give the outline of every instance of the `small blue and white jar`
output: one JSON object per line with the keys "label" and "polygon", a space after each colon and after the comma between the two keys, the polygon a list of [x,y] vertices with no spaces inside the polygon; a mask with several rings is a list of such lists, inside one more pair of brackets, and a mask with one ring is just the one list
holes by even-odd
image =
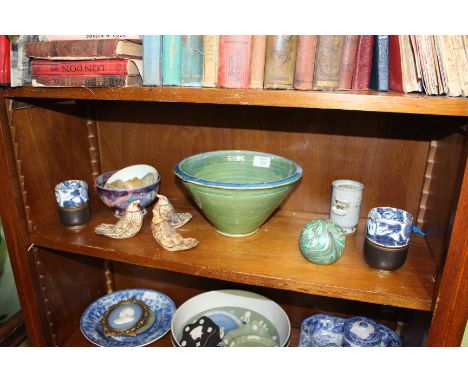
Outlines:
{"label": "small blue and white jar", "polygon": [[73,208],[80,207],[88,203],[89,199],[88,190],[88,186],[86,182],[82,180],[68,180],[60,183],[56,185],[55,190],[55,194],[58,206],[65,208]]}
{"label": "small blue and white jar", "polygon": [[55,195],[58,207],[58,213],[60,222],[68,227],[77,228],[89,221],[90,217],[90,206],[89,201],[88,186],[86,182],[81,180],[68,180],[60,183],[55,187]]}
{"label": "small blue and white jar", "polygon": [[379,324],[368,318],[359,316],[355,316],[345,320],[344,327],[343,347],[381,347],[382,339],[382,335]]}
{"label": "small blue and white jar", "polygon": [[366,235],[367,239],[375,244],[385,247],[389,247],[393,248],[404,247],[408,245],[411,237],[413,222],[413,216],[408,212],[397,208],[387,207],[376,207],[371,210],[368,215]]}

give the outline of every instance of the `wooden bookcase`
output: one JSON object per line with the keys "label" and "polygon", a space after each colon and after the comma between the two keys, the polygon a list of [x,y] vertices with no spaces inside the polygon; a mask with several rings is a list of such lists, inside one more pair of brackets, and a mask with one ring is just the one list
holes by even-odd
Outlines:
{"label": "wooden bookcase", "polygon": [[[293,328],[291,345],[297,345],[302,319],[319,312],[344,316],[365,315],[400,329],[405,345],[458,346],[468,315],[468,222],[468,176],[466,172],[466,136],[468,99],[371,92],[312,92],[226,89],[164,88],[22,88],[0,89],[3,102],[0,106],[1,137],[0,154],[0,209],[29,337],[33,345],[89,346],[79,330],[80,315],[91,302],[109,291],[134,287],[158,289],[171,297],[177,306],[200,292],[224,288],[239,288],[259,292],[277,301],[288,312]],[[243,149],[277,153],[299,162],[305,170],[299,185],[256,235],[245,238],[229,238],[219,235],[193,205],[171,170],[184,157],[201,152],[222,149]],[[201,244],[190,252],[168,253],[157,245],[150,234],[150,217],[146,216],[142,232],[132,239],[117,241],[93,234],[96,224],[115,221],[110,210],[99,200],[92,187],[97,174],[137,163],[153,164],[161,175],[160,193],[167,195],[178,209],[192,212],[195,218],[183,228],[185,236],[197,238]],[[334,265],[317,266],[302,258],[297,244],[303,224],[316,217],[327,217],[333,179],[350,178],[365,184],[359,231],[347,240],[345,255]],[[412,212],[427,237],[415,235],[406,265],[397,272],[385,275],[371,270],[362,259],[366,212],[378,205],[396,206]],[[69,230],[58,222],[53,189],[59,181],[75,178],[87,180],[92,192],[92,219],[82,230]],[[170,346],[169,335],[153,345]]]}

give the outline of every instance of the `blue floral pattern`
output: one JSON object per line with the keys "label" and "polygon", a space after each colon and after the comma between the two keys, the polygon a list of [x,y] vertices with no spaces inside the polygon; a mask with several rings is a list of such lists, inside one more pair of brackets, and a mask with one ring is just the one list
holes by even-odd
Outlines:
{"label": "blue floral pattern", "polygon": [[299,343],[299,347],[359,347],[363,346],[388,347],[398,347],[402,346],[401,340],[397,333],[385,326],[365,317],[356,316],[346,319],[329,315],[321,314],[317,314],[307,318],[302,322]]}
{"label": "blue floral pattern", "polygon": [[323,314],[317,314],[304,320],[301,325],[301,333],[299,341],[299,347],[337,347],[341,346],[343,339],[343,330],[345,319]]}
{"label": "blue floral pattern", "polygon": [[[142,346],[149,344],[157,340],[166,334],[170,329],[171,321],[176,309],[174,302],[168,296],[161,292],[147,289],[125,289],[103,296],[92,303],[85,311],[82,315],[80,323],[80,328],[84,336],[91,342],[99,346],[127,347]],[[142,333],[135,336],[105,336],[100,323],[105,312],[113,305],[121,301],[132,299],[133,298],[143,301],[154,312],[156,319],[152,326],[147,330]]]}
{"label": "blue floral pattern", "polygon": [[55,194],[57,202],[60,207],[69,208],[81,207],[89,201],[88,190],[88,186],[86,182],[81,180],[70,180],[59,183],[55,188]]}
{"label": "blue floral pattern", "polygon": [[413,217],[410,213],[400,209],[389,207],[378,207],[371,210],[368,215],[367,224],[366,237],[372,242],[379,245],[389,247],[403,247],[409,244],[412,232]]}

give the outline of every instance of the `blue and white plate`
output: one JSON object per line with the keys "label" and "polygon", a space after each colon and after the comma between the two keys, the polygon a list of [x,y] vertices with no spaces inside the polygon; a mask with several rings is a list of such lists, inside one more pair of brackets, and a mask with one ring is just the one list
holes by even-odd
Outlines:
{"label": "blue and white plate", "polygon": [[[147,345],[157,340],[166,334],[170,330],[171,321],[176,309],[174,302],[165,294],[157,291],[146,289],[125,289],[103,296],[92,303],[85,311],[82,315],[80,322],[80,328],[83,334],[88,340],[96,345],[106,347],[131,347]],[[142,301],[152,310],[156,317],[154,324],[147,330],[142,333],[135,336],[112,336],[106,337],[103,332],[101,325],[101,321],[104,314],[110,307],[119,302],[131,299],[131,297]]]}

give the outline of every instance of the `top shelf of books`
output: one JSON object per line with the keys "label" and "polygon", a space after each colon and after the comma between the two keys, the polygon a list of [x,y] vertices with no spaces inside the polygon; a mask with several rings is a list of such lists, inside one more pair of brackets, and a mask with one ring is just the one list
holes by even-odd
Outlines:
{"label": "top shelf of books", "polygon": [[58,88],[30,87],[4,88],[5,97],[16,98],[76,99],[83,100],[137,101],[152,102],[171,102],[240,105],[332,109],[363,111],[458,116],[468,116],[468,99],[443,96],[429,96],[421,94],[404,94],[395,92],[361,91],[307,91],[252,89],[191,88],[187,87],[157,87],[137,86],[139,87],[115,88]]}

